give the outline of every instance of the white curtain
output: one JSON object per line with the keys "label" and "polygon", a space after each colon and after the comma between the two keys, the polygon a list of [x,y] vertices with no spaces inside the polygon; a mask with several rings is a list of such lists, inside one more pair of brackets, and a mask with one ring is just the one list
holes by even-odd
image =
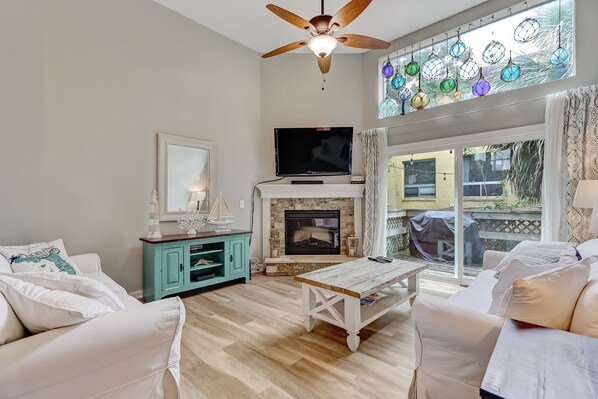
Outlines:
{"label": "white curtain", "polygon": [[545,121],[545,129],[546,133],[544,157],[544,167],[542,203],[543,207],[542,218],[542,239],[546,241],[563,241],[563,237],[559,237],[559,232],[563,216],[561,201],[563,190],[563,163],[564,156],[563,151],[564,111],[566,92],[562,92],[549,95],[546,100]]}
{"label": "white curtain", "polygon": [[576,189],[580,180],[591,180],[598,179],[598,85],[574,89],[548,96],[545,116],[546,136],[544,165],[543,210],[543,240],[569,241],[579,243],[594,237],[588,232],[591,210],[577,209],[572,206]]}
{"label": "white curtain", "polygon": [[386,255],[386,235],[387,191],[388,165],[387,144],[387,128],[376,128],[364,131],[361,135],[363,142],[363,150],[365,169],[365,218],[363,238],[363,256]]}

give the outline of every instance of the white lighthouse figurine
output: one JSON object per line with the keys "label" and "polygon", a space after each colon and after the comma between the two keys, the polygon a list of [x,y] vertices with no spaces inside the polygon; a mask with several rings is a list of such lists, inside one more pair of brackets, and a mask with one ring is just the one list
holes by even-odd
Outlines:
{"label": "white lighthouse figurine", "polygon": [[148,234],[147,238],[161,238],[159,214],[159,205],[158,201],[157,192],[154,187],[150,195],[149,211],[148,230]]}

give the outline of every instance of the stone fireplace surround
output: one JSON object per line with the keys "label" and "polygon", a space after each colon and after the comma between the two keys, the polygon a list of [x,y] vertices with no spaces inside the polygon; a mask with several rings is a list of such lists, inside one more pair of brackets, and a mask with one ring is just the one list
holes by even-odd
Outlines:
{"label": "stone fireplace surround", "polygon": [[[296,274],[344,261],[347,252],[346,237],[353,233],[359,238],[359,244],[358,253],[361,253],[362,233],[362,200],[364,192],[364,184],[265,184],[258,187],[260,191],[262,200],[262,248],[267,274]],[[280,247],[284,249],[284,210],[310,210],[313,209],[321,210],[328,209],[341,210],[341,255],[313,255],[299,256],[295,255],[287,256],[283,252],[279,258],[269,258],[270,251],[269,239],[272,233],[277,233],[282,242]],[[268,264],[276,264],[280,270],[274,270]]]}

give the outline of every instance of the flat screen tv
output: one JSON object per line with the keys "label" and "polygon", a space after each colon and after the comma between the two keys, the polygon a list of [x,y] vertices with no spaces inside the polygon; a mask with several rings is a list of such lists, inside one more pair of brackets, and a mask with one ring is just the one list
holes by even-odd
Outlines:
{"label": "flat screen tv", "polygon": [[351,175],[353,127],[334,127],[330,128],[274,128],[275,142],[276,176],[318,176]]}

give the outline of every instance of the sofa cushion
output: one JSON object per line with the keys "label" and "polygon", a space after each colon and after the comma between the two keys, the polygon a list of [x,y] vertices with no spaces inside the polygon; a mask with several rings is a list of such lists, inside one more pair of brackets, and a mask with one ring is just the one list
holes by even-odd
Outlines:
{"label": "sofa cushion", "polygon": [[557,263],[541,264],[537,265],[531,264],[531,265],[523,263],[517,259],[513,259],[507,266],[502,269],[497,281],[492,290],[491,299],[492,301],[488,313],[497,314],[498,306],[506,292],[512,285],[515,280],[564,266],[568,264]]}
{"label": "sofa cushion", "polygon": [[9,262],[12,272],[62,272],[70,274],[76,274],[80,273],[76,265],[70,262],[65,248],[62,239],[58,239],[48,243],[40,243],[21,246],[8,246],[0,247],[0,253]]}
{"label": "sofa cushion", "polygon": [[543,265],[553,263],[574,263],[578,261],[577,252],[574,244],[566,242],[547,242],[523,241],[516,245],[496,267],[496,278],[499,277],[502,270],[514,260],[517,260],[524,264],[531,265]]}
{"label": "sofa cushion", "polygon": [[578,245],[576,248],[582,258],[582,259],[587,258],[593,256],[598,256],[598,239],[592,239]]}
{"label": "sofa cushion", "polygon": [[0,294],[0,345],[3,345],[25,337],[26,331],[24,327],[14,312],[12,308],[4,296]]}
{"label": "sofa cushion", "polygon": [[109,307],[95,300],[60,290],[50,290],[22,280],[5,275],[0,275],[0,292],[4,295],[19,319],[26,328],[33,333],[38,333],[61,327],[77,324],[96,317],[112,312]]}
{"label": "sofa cushion", "polygon": [[3,273],[8,273],[12,272],[12,270],[8,261],[1,253],[0,255],[0,272]]}
{"label": "sofa cushion", "polygon": [[578,299],[576,304],[571,323],[570,330],[571,332],[593,337],[598,338],[598,277],[590,278],[590,279]]}
{"label": "sofa cushion", "polygon": [[103,284],[109,288],[113,292],[120,295],[125,294],[126,296],[127,291],[121,286],[104,273],[102,272],[91,272],[84,274],[85,276],[93,279]]}
{"label": "sofa cushion", "polygon": [[534,324],[568,331],[576,304],[578,298],[587,283],[590,272],[590,260],[595,258],[589,258],[572,265],[567,265],[523,278],[515,280],[500,302],[497,312],[498,316],[507,317]]}
{"label": "sofa cushion", "polygon": [[492,298],[491,293],[493,288],[497,281],[494,277],[495,270],[484,270],[472,281],[467,289],[458,292],[448,298],[447,301],[454,304],[466,307],[470,309],[485,313],[487,313],[491,303]]}
{"label": "sofa cushion", "polygon": [[83,296],[84,297],[94,299],[109,307],[114,311],[125,309],[125,306],[119,297],[104,284],[83,274],[79,275],[71,275],[64,273],[14,273],[9,276],[52,290],[60,290]]}

